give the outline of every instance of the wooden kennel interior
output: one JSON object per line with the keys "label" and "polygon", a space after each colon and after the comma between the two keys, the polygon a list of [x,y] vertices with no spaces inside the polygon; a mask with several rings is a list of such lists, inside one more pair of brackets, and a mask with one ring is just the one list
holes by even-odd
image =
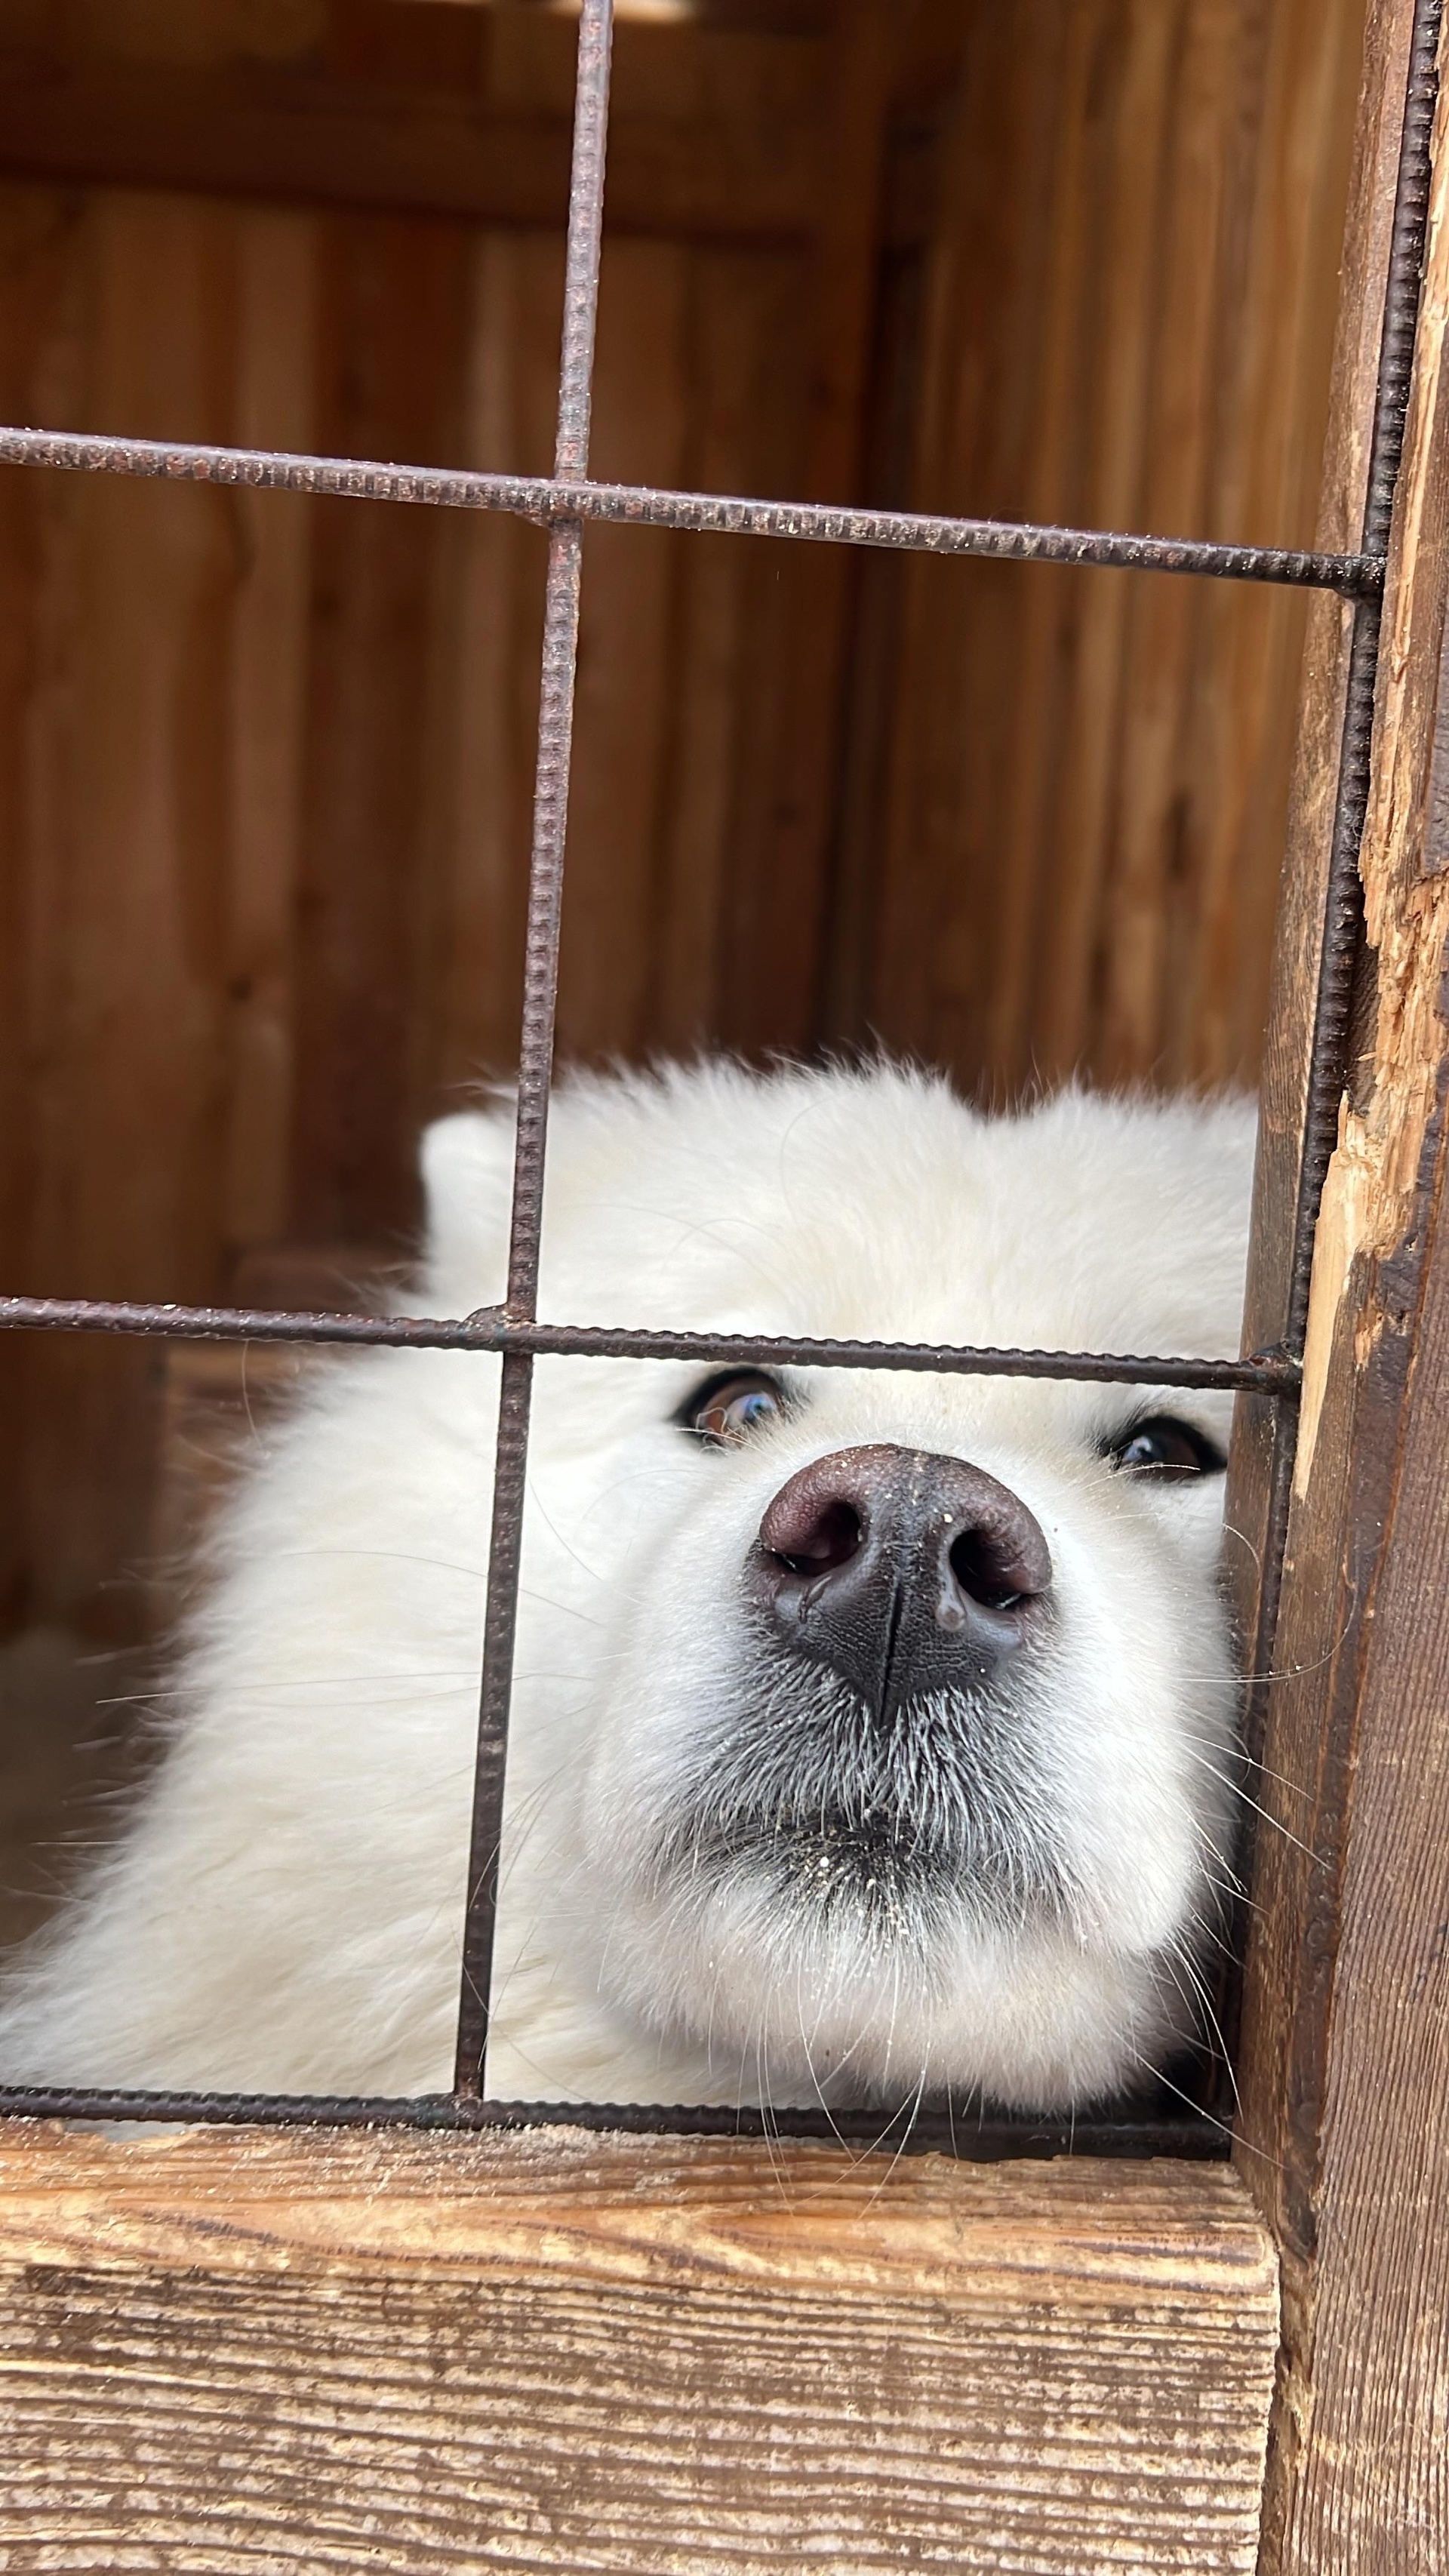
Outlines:
{"label": "wooden kennel interior", "polygon": [[[1437,732],[1446,586],[1443,167],[1436,155],[1371,745],[1355,1054],[1319,1231],[1281,1601],[1261,1794],[1286,1831],[1258,1837],[1234,2164],[855,2165],[827,2150],[698,2141],[207,2132],[135,2143],[16,2123],[0,2138],[0,2406],[12,2413],[0,2534],[16,2565],[682,2567],[1251,2567],[1278,2569],[1433,2569],[1445,2559],[1446,1514],[1439,1475],[1449,1261],[1438,1238],[1446,805]],[[1413,0],[777,0],[619,7],[591,472],[629,483],[1360,551],[1411,52],[1422,96],[1438,18]],[[417,1124],[515,1050],[546,536],[517,518],[14,468],[0,476],[5,1287],[41,1294],[312,1305],[406,1245]],[[1001,1098],[1039,1075],[1262,1080],[1265,1126],[1247,1350],[1283,1334],[1354,611],[1321,591],[590,526],[558,1032],[566,1060],[721,1042],[754,1054],[883,1038]],[[6,0],[0,11],[0,412],[15,425],[545,474],[552,454],[576,13],[451,0]],[[188,1474],[228,1393],[139,1342],[6,1334],[5,1600],[14,1635],[133,1647],[158,1616],[147,1553],[199,1500]],[[1274,1509],[1268,1406],[1251,1398],[1236,1442],[1231,1515],[1259,1558]]]}

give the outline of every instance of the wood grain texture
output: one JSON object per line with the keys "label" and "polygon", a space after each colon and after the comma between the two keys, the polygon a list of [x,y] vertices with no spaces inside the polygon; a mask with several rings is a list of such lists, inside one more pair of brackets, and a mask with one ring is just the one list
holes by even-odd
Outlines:
{"label": "wood grain texture", "polygon": [[[316,1239],[401,1237],[417,1220],[413,1151],[418,1119],[409,1081],[411,1032],[428,1005],[422,958],[425,805],[436,570],[453,537],[442,515],[332,499],[313,504],[311,612],[296,928],[295,1062],[290,1187],[291,1231]],[[468,248],[459,230],[362,215],[324,219],[317,428],[324,451],[444,463],[460,451]]]}
{"label": "wood grain texture", "polygon": [[[24,828],[7,857],[23,869],[27,1112],[20,1143],[30,1175],[10,1272],[154,1282],[164,1273],[204,1290],[219,1222],[224,856],[226,849],[227,616],[239,574],[234,512],[221,494],[185,515],[96,481],[38,491],[23,504],[35,545],[36,577],[12,604],[26,642],[21,770]],[[45,290],[20,410],[216,435],[224,428],[232,276],[225,218],[138,196],[112,200],[81,222],[70,207],[28,199],[33,225],[22,269]],[[52,1600],[94,1596],[98,1567],[129,1567],[138,1487],[128,1469],[151,1445],[146,1354],[78,1349],[25,1354],[27,1437],[21,1452],[32,1565],[43,1556]],[[121,1469],[67,1493],[77,1440]]]}
{"label": "wood grain texture", "polygon": [[[1349,171],[1363,0],[1073,0],[1053,13],[1048,46],[1037,13],[1012,3],[968,16],[962,84],[933,247],[915,456],[904,494],[916,506],[1104,526],[1179,528],[1255,542],[1307,542],[1312,530],[1333,343],[1335,260]],[[862,1023],[950,1062],[994,1094],[1084,1067],[1099,1079],[1252,1080],[1257,1063],[1294,732],[1304,604],[1230,585],[918,560],[904,567],[893,742],[878,829],[886,855],[876,907],[862,918]]]}
{"label": "wood grain texture", "polygon": [[704,2142],[607,2140],[566,2132],[476,2140],[199,2133],[131,2144],[13,2128],[0,2143],[0,2563],[19,2568],[465,2568],[754,2571],[814,2563],[838,2576],[934,2567],[1044,2576],[1249,2570],[1276,2324],[1275,2265],[1241,2188],[1224,2168],[1072,2164],[984,2168]]}
{"label": "wood grain texture", "polygon": [[[765,743],[774,788],[737,883],[722,974],[727,1016],[735,1042],[754,1054],[778,1048],[805,1049],[813,1039],[841,743],[842,691],[859,566],[844,548],[805,548],[791,567],[780,632],[781,678]],[[810,500],[846,502],[860,498],[867,415],[867,380],[878,302],[887,125],[890,111],[894,40],[889,15],[873,0],[842,0],[828,66],[814,231],[804,278],[803,323],[807,337],[801,490]]]}
{"label": "wood grain texture", "polygon": [[[1269,1692],[1245,2000],[1242,2166],[1285,2253],[1285,2344],[1265,2518],[1265,2570],[1427,2576],[1449,2557],[1444,2427],[1449,2403],[1449,2050],[1442,2001],[1449,1838],[1449,1635],[1443,1615],[1449,1555],[1442,1458],[1449,1399],[1449,1236],[1444,1225],[1445,1095],[1449,1080],[1449,901],[1442,816],[1435,797],[1449,579],[1449,187],[1441,97],[1428,258],[1385,610],[1370,803],[1361,857],[1374,1010],[1340,1124],[1316,1239],[1303,1405],[1273,1683]],[[1402,92],[1401,23],[1390,13],[1371,32],[1366,128],[1388,118],[1378,93]],[[1300,939],[1319,849],[1311,835],[1295,846],[1284,941]],[[1263,1204],[1269,1228],[1288,1223],[1272,1183],[1292,1162],[1269,1139]],[[1292,1078],[1302,1035],[1291,1017],[1277,1031],[1283,1079]],[[1262,1246],[1260,1280],[1282,1256],[1281,1230]],[[1331,695],[1331,662],[1314,685]]]}
{"label": "wood grain texture", "polygon": [[[414,1140],[421,1124],[514,1055],[536,701],[543,539],[517,522],[34,478],[7,477],[9,590],[1,717],[13,751],[5,876],[15,1002],[3,1036],[13,1109],[0,1144],[8,1279],[147,1294],[220,1295],[239,1255],[276,1237],[367,1237],[397,1258],[415,1216]],[[10,415],[420,454],[526,471],[550,454],[562,254],[546,235],[423,228],[393,217],[311,217],[94,190],[77,198],[14,186],[5,198],[16,251],[6,283]],[[726,923],[759,878],[741,865],[777,792],[801,672],[782,647],[799,559],[759,545],[599,530],[589,549],[561,1026],[565,1053],[586,1057],[730,1035]],[[624,240],[607,264],[596,405],[602,470],[783,492],[801,488],[807,372],[793,317],[804,261],[793,254]],[[135,1627],[148,1596],[130,1577],[152,1512],[157,1430],[153,1382],[140,1349],[12,1342],[0,1350],[9,1432],[10,1614]],[[188,262],[210,280],[205,298],[155,290]],[[792,1026],[808,1022],[814,961],[800,962]]]}

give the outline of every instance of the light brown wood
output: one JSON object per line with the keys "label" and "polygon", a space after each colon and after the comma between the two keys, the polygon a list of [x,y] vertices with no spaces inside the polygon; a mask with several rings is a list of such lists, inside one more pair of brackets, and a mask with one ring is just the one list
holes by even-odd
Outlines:
{"label": "light brown wood", "polygon": [[135,2142],[13,2130],[0,2141],[0,2557],[11,2566],[240,2568],[464,2568],[760,2571],[813,2562],[841,2576],[887,2567],[1057,2576],[1250,2570],[1276,2324],[1274,2262],[1241,2188],[1224,2168],[1074,2164],[985,2168],[803,2148],[589,2138],[572,2131],[476,2140],[214,2132]]}

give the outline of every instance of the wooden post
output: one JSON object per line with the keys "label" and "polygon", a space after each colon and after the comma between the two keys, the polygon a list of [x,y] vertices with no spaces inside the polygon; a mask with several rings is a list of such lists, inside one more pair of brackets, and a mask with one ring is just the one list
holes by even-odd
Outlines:
{"label": "wooden post", "polygon": [[[1449,178],[1441,91],[1425,281],[1384,618],[1370,806],[1361,859],[1367,926],[1360,1047],[1319,1220],[1287,1556],[1267,1714],[1245,1998],[1240,2167],[1275,2233],[1284,2263],[1285,2331],[1266,2499],[1263,2568],[1274,2576],[1442,2570],[1449,2548],[1444,2456],[1449,2369],[1449,1499],[1442,1459],[1449,1400],[1449,1225],[1443,1217],[1449,915],[1445,627],[1449,582],[1449,384],[1444,365],[1449,296]],[[1264,1110],[1249,1335],[1281,1317],[1344,660],[1341,613],[1326,609],[1313,626],[1299,795],[1285,891]],[[1383,0],[1370,21],[1356,206],[1349,242],[1326,522],[1351,525],[1361,493],[1408,26],[1408,0]],[[1256,1545],[1266,1524],[1266,1441],[1250,1419],[1235,1464],[1234,1524]]]}

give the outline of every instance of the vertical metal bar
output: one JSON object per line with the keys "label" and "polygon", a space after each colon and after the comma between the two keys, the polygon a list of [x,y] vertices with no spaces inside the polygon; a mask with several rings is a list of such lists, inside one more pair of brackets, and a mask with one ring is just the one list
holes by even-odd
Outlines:
{"label": "vertical metal bar", "polygon": [[[527,924],[506,1310],[512,1318],[530,1322],[536,1315],[548,1109],[552,1071],[581,580],[582,521],[563,517],[550,530]],[[529,1353],[509,1352],[503,1359],[454,2088],[462,2099],[480,2099],[483,2092],[520,1563],[533,1362]],[[555,464],[557,478],[580,478],[587,470],[607,136],[613,0],[581,0]]]}

